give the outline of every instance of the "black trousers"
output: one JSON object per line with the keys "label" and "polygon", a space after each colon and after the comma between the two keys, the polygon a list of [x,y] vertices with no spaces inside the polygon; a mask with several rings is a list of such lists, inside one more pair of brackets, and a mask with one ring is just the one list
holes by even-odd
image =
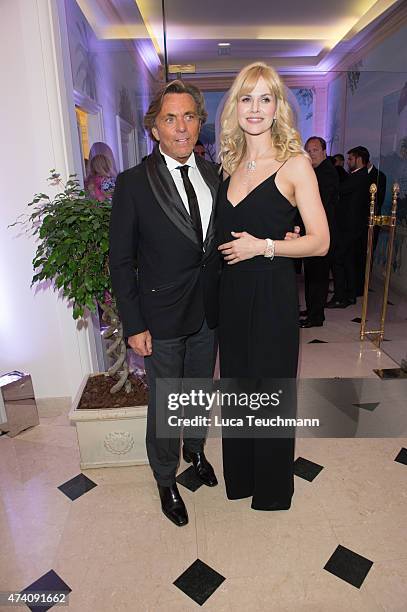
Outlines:
{"label": "black trousers", "polygon": [[[166,407],[157,404],[156,380],[160,378],[174,379],[191,378],[197,378],[212,379],[217,351],[217,339],[215,330],[210,330],[205,320],[200,330],[193,334],[169,339],[153,339],[152,355],[144,358],[145,366],[149,388],[149,399],[147,419],[146,445],[149,462],[156,480],[161,486],[170,486],[175,483],[176,471],[179,463],[180,441],[179,437],[166,438],[157,436],[156,425],[159,410],[163,411]],[[184,439],[184,444],[187,450],[193,452],[201,451],[204,447],[205,435],[198,439]]]}
{"label": "black trousers", "polygon": [[334,285],[334,298],[339,301],[354,300],[356,297],[356,284],[355,255],[357,242],[357,238],[338,240],[333,253],[333,267]]}
{"label": "black trousers", "polygon": [[329,275],[330,261],[328,256],[322,257],[314,257],[304,258],[305,297],[307,313],[307,318],[314,323],[321,323],[325,320],[324,309],[327,298],[329,283]]}
{"label": "black trousers", "polygon": [[357,243],[355,251],[355,264],[356,286],[356,295],[359,296],[363,295],[364,290],[365,272],[366,265],[367,251],[368,232],[366,228],[363,232],[360,239]]}

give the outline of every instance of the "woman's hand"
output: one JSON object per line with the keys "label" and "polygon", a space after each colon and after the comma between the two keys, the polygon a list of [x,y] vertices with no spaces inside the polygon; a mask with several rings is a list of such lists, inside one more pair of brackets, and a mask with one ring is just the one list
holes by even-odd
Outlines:
{"label": "woman's hand", "polygon": [[263,239],[259,239],[246,232],[230,232],[236,239],[230,242],[222,244],[218,248],[229,265],[238,263],[238,262],[252,258],[256,256],[263,255],[267,245],[266,241]]}

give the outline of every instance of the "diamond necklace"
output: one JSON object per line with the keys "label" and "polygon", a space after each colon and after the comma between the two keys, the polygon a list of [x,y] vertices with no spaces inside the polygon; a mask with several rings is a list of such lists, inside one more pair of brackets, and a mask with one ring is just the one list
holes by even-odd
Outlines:
{"label": "diamond necklace", "polygon": [[250,160],[245,162],[245,165],[246,171],[250,172],[254,172],[256,169],[258,160],[263,158],[267,156],[267,153],[270,151],[267,151],[266,154],[261,155],[256,159]]}

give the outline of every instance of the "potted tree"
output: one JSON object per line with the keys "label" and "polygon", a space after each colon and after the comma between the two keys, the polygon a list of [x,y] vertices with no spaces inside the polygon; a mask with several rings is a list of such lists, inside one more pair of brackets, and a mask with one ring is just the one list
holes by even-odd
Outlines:
{"label": "potted tree", "polygon": [[99,310],[106,325],[102,334],[108,345],[106,352],[112,363],[106,372],[85,377],[72,406],[70,418],[76,425],[81,455],[81,468],[114,465],[130,465],[147,462],[144,442],[146,421],[147,387],[144,377],[130,372],[126,357],[127,351],[122,329],[111,287],[108,261],[109,237],[109,226],[111,203],[109,198],[102,202],[88,197],[81,187],[75,175],[70,175],[65,184],[56,170],[52,170],[48,181],[58,192],[52,197],[44,193],[36,194],[29,206],[33,207],[32,213],[12,224],[23,223],[29,232],[37,238],[38,244],[33,262],[34,272],[32,284],[44,283],[44,287],[48,288],[50,282],[72,306],[72,312],[74,320],[84,319],[87,313]]}

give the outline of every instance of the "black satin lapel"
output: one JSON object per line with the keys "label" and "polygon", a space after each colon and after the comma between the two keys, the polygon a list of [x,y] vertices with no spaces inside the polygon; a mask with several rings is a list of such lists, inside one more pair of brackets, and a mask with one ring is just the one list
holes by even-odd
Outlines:
{"label": "black satin lapel", "polygon": [[190,216],[186,210],[174,182],[168,169],[159,152],[158,146],[146,160],[146,166],[147,176],[150,186],[159,206],[175,226],[201,250],[200,244],[191,220]]}
{"label": "black satin lapel", "polygon": [[205,182],[208,186],[212,195],[212,211],[204,244],[204,248],[207,253],[208,248],[215,237],[215,209],[216,205],[218,188],[220,183],[220,178],[214,166],[199,156],[195,155],[197,166]]}

